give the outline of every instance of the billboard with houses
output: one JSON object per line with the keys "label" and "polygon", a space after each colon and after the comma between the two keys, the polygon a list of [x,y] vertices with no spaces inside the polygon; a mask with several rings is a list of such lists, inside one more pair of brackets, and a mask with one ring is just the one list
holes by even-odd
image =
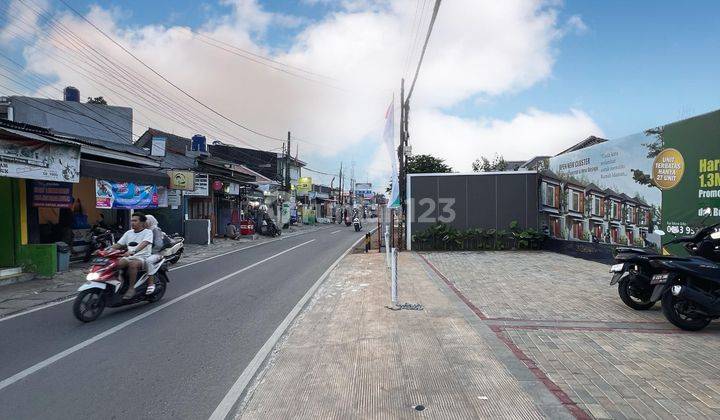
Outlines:
{"label": "billboard with houses", "polygon": [[645,245],[658,244],[660,238],[652,233],[657,228],[672,234],[692,234],[700,222],[699,213],[706,207],[713,208],[713,216],[720,220],[720,110],[663,126],[652,128],[640,133],[559,155],[550,159],[541,179],[541,209],[544,213],[543,224],[545,230],[552,236],[563,239],[585,240],[623,245]]}

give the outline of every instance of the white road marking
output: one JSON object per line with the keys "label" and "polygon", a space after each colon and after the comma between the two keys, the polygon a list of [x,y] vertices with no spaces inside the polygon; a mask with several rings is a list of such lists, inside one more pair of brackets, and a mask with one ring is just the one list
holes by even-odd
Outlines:
{"label": "white road marking", "polygon": [[331,235],[344,231],[341,229],[339,230],[337,230],[330,233]]}
{"label": "white road marking", "polygon": [[351,250],[365,238],[361,237],[350,246],[320,277],[299,301],[276,329],[271,336],[264,344],[251,361],[246,367],[217,407],[211,415],[209,420],[224,420],[230,412],[244,392],[246,388],[261,366],[269,354],[290,325],[314,294],[330,273]]}
{"label": "white road marking", "polygon": [[[170,268],[168,271],[173,271],[177,270],[211,260],[217,258],[259,246],[306,234],[311,233],[330,228],[331,227],[324,227],[313,231],[299,232],[286,235],[276,239],[269,240],[243,247],[220,254],[200,260],[184,264]],[[74,295],[61,299],[61,300],[40,305],[21,312],[15,313],[11,315],[0,317],[0,322],[6,321],[17,317],[48,308],[73,300],[77,294],[72,294]]]}
{"label": "white road marking", "polygon": [[186,293],[150,310],[121,323],[109,329],[36,364],[1,381],[0,382],[0,390],[5,388],[46,367],[94,343],[127,327],[155,313],[202,291],[266,262],[279,256],[315,241],[315,238],[297,245],[245,267]]}

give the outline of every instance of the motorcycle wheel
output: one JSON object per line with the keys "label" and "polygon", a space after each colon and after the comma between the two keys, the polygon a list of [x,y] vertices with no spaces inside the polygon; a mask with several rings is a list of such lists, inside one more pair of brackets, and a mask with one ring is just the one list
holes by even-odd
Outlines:
{"label": "motorcycle wheel", "polygon": [[103,290],[97,289],[89,289],[81,292],[76,298],[74,302],[73,309],[74,316],[79,320],[83,322],[91,322],[97,319],[102,313],[105,307],[105,301],[103,297]]}
{"label": "motorcycle wheel", "polygon": [[621,299],[627,306],[633,309],[638,310],[647,310],[653,307],[655,302],[649,301],[633,295],[632,285],[630,280],[626,278],[618,283],[618,292]]}
{"label": "motorcycle wheel", "polygon": [[678,298],[668,291],[665,294],[662,299],[662,311],[668,321],[677,327],[689,331],[699,331],[706,327],[711,321],[711,319],[706,317],[692,317],[685,314],[685,310],[690,302],[682,298]]}
{"label": "motorcycle wheel", "polygon": [[161,300],[164,295],[166,291],[167,285],[167,279],[165,273],[159,271],[156,275],[155,292],[147,297],[148,302],[153,303]]}

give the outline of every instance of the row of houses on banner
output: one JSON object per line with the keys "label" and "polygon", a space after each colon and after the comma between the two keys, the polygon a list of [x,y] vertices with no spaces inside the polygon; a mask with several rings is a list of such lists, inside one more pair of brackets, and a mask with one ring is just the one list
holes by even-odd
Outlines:
{"label": "row of houses on banner", "polygon": [[653,215],[653,208],[640,197],[633,198],[623,193],[619,193],[609,188],[603,189],[592,183],[584,184],[576,180],[561,177],[549,170],[541,170],[540,175],[540,183],[539,200],[541,219],[540,225],[549,236],[559,239],[588,241],[624,245],[633,245],[644,246],[647,235],[652,227]]}
{"label": "row of houses on banner", "polygon": [[[140,211],[156,216],[164,232],[184,234],[189,242],[208,243],[225,232],[226,226],[267,213],[282,225],[301,219],[304,209],[332,200],[336,194],[330,189],[297,207],[295,190],[302,176],[303,161],[280,153],[239,147],[217,142],[209,142],[202,134],[187,138],[150,127],[138,138],[133,137],[132,108],[79,102],[79,93],[67,88],[64,101],[18,96],[0,97],[0,250],[0,281],[10,280],[26,271],[48,276],[63,268],[64,253],[75,259],[83,255],[93,226],[101,225],[122,231],[128,229],[131,212]],[[59,242],[69,245],[67,251],[59,246]]]}

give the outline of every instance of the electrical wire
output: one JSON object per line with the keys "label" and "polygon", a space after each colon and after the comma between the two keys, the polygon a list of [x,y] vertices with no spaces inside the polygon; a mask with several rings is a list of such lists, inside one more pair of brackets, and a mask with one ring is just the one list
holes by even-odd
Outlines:
{"label": "electrical wire", "polygon": [[441,4],[441,0],[436,0],[432,15],[419,60],[416,69],[412,83],[407,96],[405,100],[406,106],[409,104],[409,100],[412,95],[419,73],[426,51],[436,18]]}
{"label": "electrical wire", "polygon": [[[176,84],[160,73],[130,51],[87,18],[71,6],[64,0],[58,0],[62,3],[70,10],[91,26],[106,38],[151,72],[195,102],[223,119],[249,132],[268,139],[284,142],[284,139],[269,135],[249,127],[234,120],[219,112],[198,99]],[[18,0],[22,2],[23,0]]]}

